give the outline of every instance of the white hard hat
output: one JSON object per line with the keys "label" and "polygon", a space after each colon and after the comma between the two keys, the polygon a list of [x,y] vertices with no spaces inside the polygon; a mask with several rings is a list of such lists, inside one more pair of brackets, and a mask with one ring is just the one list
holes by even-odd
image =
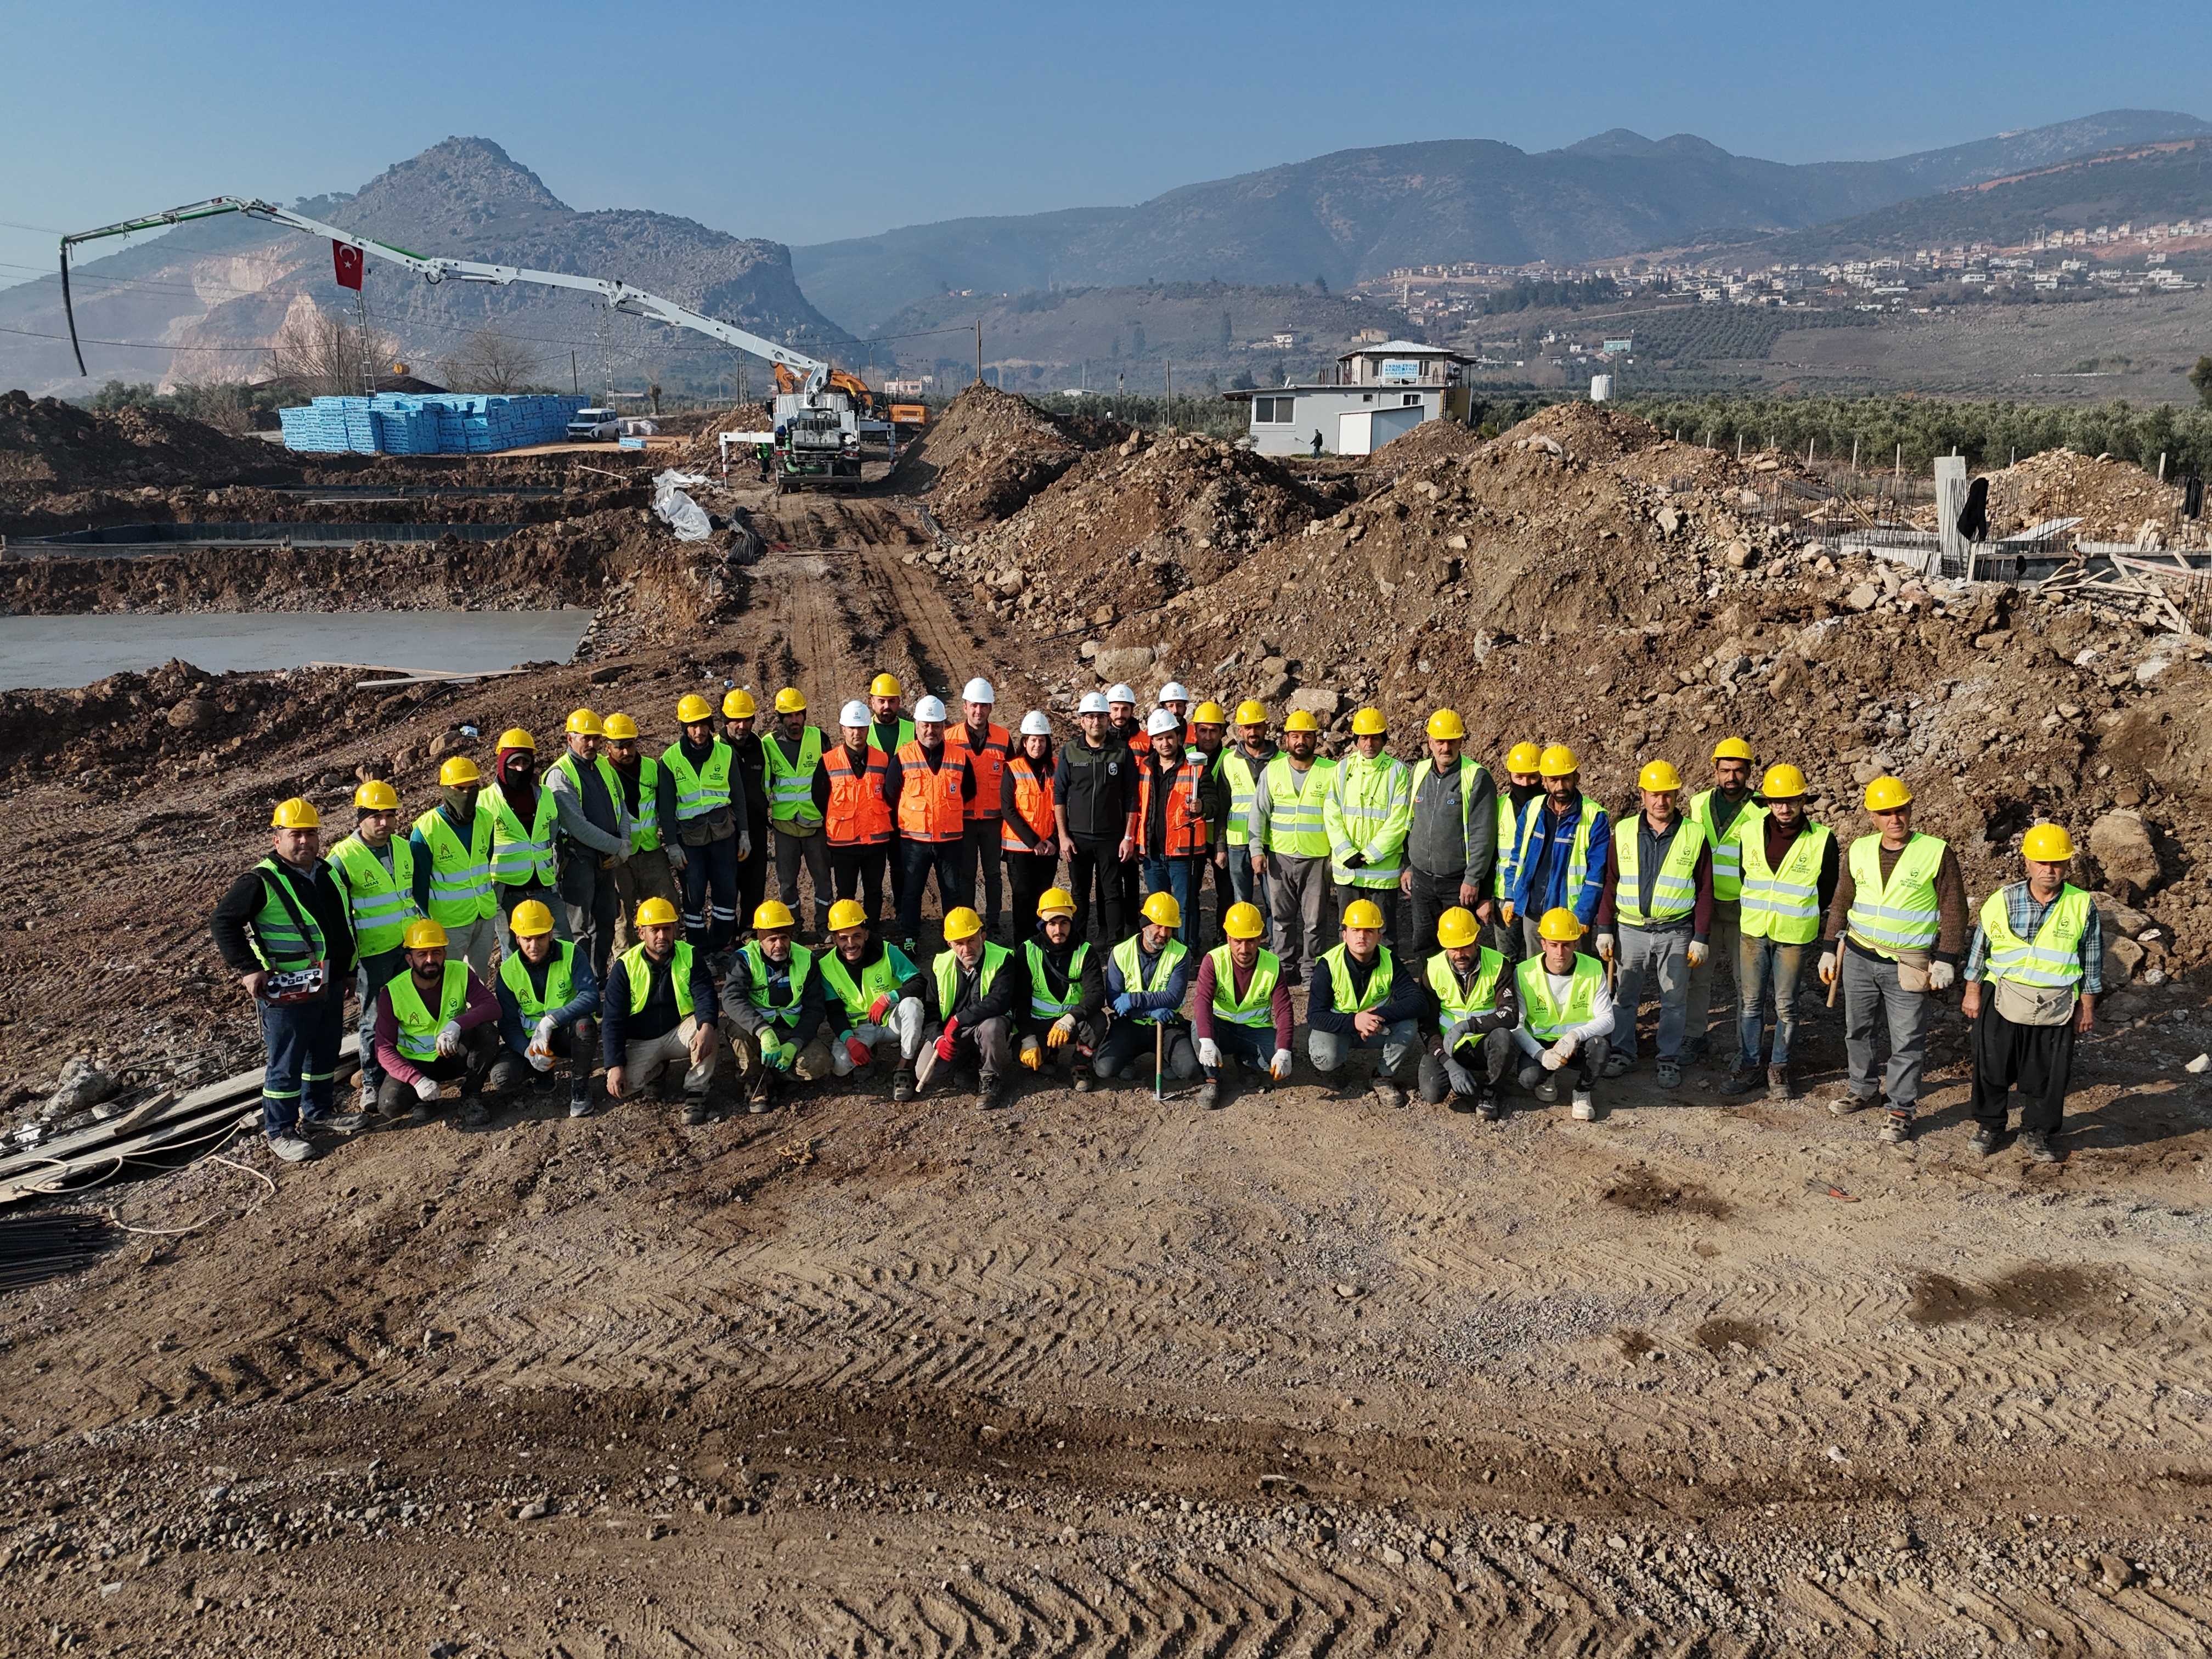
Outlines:
{"label": "white hard hat", "polygon": [[1094,690],[1085,694],[1079,702],[1077,711],[1079,714],[1107,714],[1110,713],[1108,700],[1104,694]]}
{"label": "white hard hat", "polygon": [[1146,727],[1148,736],[1155,736],[1163,733],[1182,733],[1183,723],[1170,711],[1164,709],[1156,709],[1149,718]]}
{"label": "white hard hat", "polygon": [[855,700],[846,702],[840,712],[840,726],[849,727],[866,727],[872,724],[872,713],[864,702]]}
{"label": "white hard hat", "polygon": [[978,676],[966,684],[962,695],[964,701],[986,704],[994,703],[995,699],[994,690],[990,682]]}
{"label": "white hard hat", "polygon": [[1042,710],[1031,710],[1024,715],[1019,728],[1021,736],[1041,735],[1049,737],[1052,733],[1052,726],[1048,718]]}
{"label": "white hard hat", "polygon": [[1117,684],[1109,689],[1105,696],[1109,702],[1122,702],[1134,704],[1137,700],[1136,695],[1132,688],[1126,684]]}
{"label": "white hard hat", "polygon": [[1158,700],[1161,706],[1171,702],[1190,702],[1194,700],[1190,692],[1178,682],[1170,681],[1159,692]]}
{"label": "white hard hat", "polygon": [[935,696],[925,696],[918,701],[914,710],[914,719],[918,722],[944,723],[948,718],[945,703]]}

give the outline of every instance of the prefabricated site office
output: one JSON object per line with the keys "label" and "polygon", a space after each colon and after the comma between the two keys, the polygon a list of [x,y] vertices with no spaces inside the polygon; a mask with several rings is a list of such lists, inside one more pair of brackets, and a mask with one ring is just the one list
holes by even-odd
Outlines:
{"label": "prefabricated site office", "polygon": [[1468,418],[1470,392],[1461,379],[1471,359],[1448,350],[1402,340],[1362,345],[1339,356],[1334,380],[1227,393],[1227,398],[1249,403],[1249,433],[1257,453],[1280,455],[1311,453],[1316,431],[1325,453],[1367,455],[1422,422],[1447,416],[1463,422]]}

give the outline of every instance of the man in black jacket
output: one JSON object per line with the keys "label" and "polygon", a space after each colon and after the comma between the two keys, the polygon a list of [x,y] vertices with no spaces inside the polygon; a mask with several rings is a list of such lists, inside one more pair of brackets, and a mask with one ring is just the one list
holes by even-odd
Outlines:
{"label": "man in black jacket", "polygon": [[1054,802],[1065,854],[1069,861],[1078,937],[1090,938],[1089,917],[1094,883],[1103,942],[1118,943],[1134,913],[1124,910],[1121,871],[1134,857],[1138,822],[1138,771],[1129,748],[1109,732],[1107,699],[1096,691],[1085,695],[1077,710],[1080,735],[1060,746],[1054,770]]}

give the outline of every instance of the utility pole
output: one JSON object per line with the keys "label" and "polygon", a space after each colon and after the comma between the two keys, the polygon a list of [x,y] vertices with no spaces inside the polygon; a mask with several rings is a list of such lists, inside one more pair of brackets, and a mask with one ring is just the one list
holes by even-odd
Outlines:
{"label": "utility pole", "polygon": [[1167,424],[1170,430],[1173,430],[1172,390],[1172,368],[1171,359],[1164,358],[1167,409]]}
{"label": "utility pole", "polygon": [[978,383],[981,383],[983,377],[983,354],[981,323],[980,318],[975,324],[976,343],[976,369],[975,379]]}

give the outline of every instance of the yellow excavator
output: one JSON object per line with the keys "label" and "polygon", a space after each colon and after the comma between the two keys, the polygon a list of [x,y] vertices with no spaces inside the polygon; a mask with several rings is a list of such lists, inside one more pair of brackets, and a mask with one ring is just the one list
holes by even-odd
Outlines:
{"label": "yellow excavator", "polygon": [[[863,415],[873,417],[873,394],[862,380],[848,372],[832,368],[828,374],[828,386],[830,390],[844,392],[852,398]],[[800,391],[804,383],[803,378],[781,362],[773,364],[779,392],[788,394]]]}

